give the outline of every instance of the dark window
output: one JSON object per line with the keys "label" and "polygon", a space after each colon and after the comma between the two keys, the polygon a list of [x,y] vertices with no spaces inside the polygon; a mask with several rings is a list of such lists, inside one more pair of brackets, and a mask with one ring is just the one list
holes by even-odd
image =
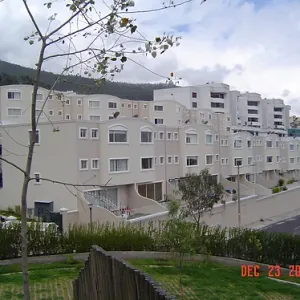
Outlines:
{"label": "dark window", "polygon": [[197,98],[197,93],[196,92],[192,92],[192,98]]}
{"label": "dark window", "polygon": [[215,102],[211,102],[211,107],[214,108],[224,108],[224,103],[220,103],[216,102],[215,104]]}
{"label": "dark window", "polygon": [[223,93],[215,93],[211,92],[211,98],[219,98],[224,99],[225,94]]}
{"label": "dark window", "polygon": [[193,108],[197,108],[197,102],[192,102],[192,106]]}

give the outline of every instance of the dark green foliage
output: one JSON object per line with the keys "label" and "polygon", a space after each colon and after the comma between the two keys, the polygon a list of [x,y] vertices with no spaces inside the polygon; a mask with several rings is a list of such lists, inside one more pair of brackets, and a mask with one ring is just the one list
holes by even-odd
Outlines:
{"label": "dark green foliage", "polygon": [[[29,255],[44,255],[79,252],[86,252],[90,251],[91,246],[96,244],[108,251],[170,251],[172,246],[165,237],[168,229],[167,223],[163,222],[151,223],[148,227],[144,227],[135,225],[122,225],[118,226],[110,225],[94,225],[92,233],[88,226],[71,227],[68,234],[59,235],[50,229],[43,232],[36,226],[30,225],[28,229],[29,251]],[[272,233],[247,229],[240,230],[236,228],[225,229],[209,227],[205,225],[201,225],[200,229],[195,235],[194,240],[190,242],[195,246],[195,252],[210,255],[231,257],[269,264],[279,264],[283,266],[300,264],[300,236],[296,235],[280,233]],[[0,229],[0,239],[1,243],[0,252],[0,259],[6,259],[19,257],[21,249],[20,225],[16,225],[8,230]]]}
{"label": "dark green foliage", "polygon": [[272,191],[273,195],[275,193],[279,193],[281,189],[280,190],[280,186],[277,186],[273,188]]}
{"label": "dark green foliage", "polygon": [[284,179],[279,179],[278,181],[278,185],[281,186],[283,186],[285,182]]}
{"label": "dark green foliage", "polygon": [[[142,100],[149,101],[153,100],[153,90],[158,89],[166,88],[171,86],[164,84],[137,84],[122,82],[117,82],[107,81],[103,84],[96,84],[94,79],[78,76],[69,75],[67,76],[63,76],[61,80],[55,85],[55,90],[64,91],[69,91],[71,90],[80,94],[107,94],[119,97],[120,98],[134,100]],[[5,62],[0,60],[0,86],[4,85],[19,84],[26,84],[33,85],[34,81],[33,79],[35,75],[36,70]],[[40,86],[49,90],[59,75],[53,73],[42,71],[40,79]],[[126,57],[122,57],[122,61],[126,61]]]}

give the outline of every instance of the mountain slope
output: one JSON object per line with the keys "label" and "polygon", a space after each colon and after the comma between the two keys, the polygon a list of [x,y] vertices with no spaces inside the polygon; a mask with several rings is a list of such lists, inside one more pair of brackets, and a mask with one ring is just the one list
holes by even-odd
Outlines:
{"label": "mountain slope", "polygon": [[[135,100],[146,100],[150,101],[153,100],[153,89],[160,89],[168,87],[166,84],[137,84],[121,82],[116,82],[108,81],[104,84],[98,85],[95,84],[93,79],[82,77],[69,75],[64,77],[55,86],[56,90],[64,91],[71,90],[80,94],[110,94],[121,98]],[[33,69],[10,63],[0,60],[0,85],[17,84],[33,84],[34,74],[35,76],[35,70]],[[55,81],[58,75],[50,72],[41,71],[41,86],[49,89]]]}

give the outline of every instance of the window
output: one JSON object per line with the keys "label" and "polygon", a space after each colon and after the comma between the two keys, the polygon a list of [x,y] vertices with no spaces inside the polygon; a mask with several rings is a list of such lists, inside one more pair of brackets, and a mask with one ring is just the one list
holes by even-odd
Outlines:
{"label": "window", "polygon": [[82,170],[88,170],[88,159],[80,159],[79,165],[79,169]]}
{"label": "window", "polygon": [[219,140],[219,135],[217,133],[215,136],[215,141],[218,142]]}
{"label": "window", "polygon": [[225,158],[221,158],[221,165],[225,165]]}
{"label": "window", "polygon": [[197,108],[197,102],[192,102],[192,108]]}
{"label": "window", "polygon": [[220,141],[221,146],[224,146],[224,140],[222,138]]}
{"label": "window", "polygon": [[197,93],[196,92],[192,92],[192,98],[197,98]]}
{"label": "window", "polygon": [[300,157],[297,157],[297,163],[300,163]]}
{"label": "window", "polygon": [[212,115],[210,113],[208,116],[209,120],[213,119],[212,118]]}
{"label": "window", "polygon": [[80,106],[82,105],[82,100],[80,99],[77,100],[77,105]]}
{"label": "window", "polygon": [[124,108],[125,106],[125,104],[123,103],[121,103],[121,107]]}
{"label": "window", "polygon": [[113,102],[108,102],[108,108],[111,109],[116,109],[117,107],[117,103]]}
{"label": "window", "polygon": [[171,140],[172,138],[172,134],[173,133],[169,132],[167,134],[167,140]]}
{"label": "window", "polygon": [[92,121],[100,121],[100,115],[89,115],[89,120]]}
{"label": "window", "polygon": [[121,129],[117,130],[109,130],[109,142],[112,143],[127,143],[127,130]]}
{"label": "window", "polygon": [[176,112],[177,114],[180,113],[180,106],[176,105]]}
{"label": "window", "polygon": [[280,156],[277,156],[277,163],[280,163]]}
{"label": "window", "polygon": [[58,116],[62,116],[62,111],[60,109],[58,112]]}
{"label": "window", "polygon": [[157,140],[157,132],[153,132],[154,140]]}
{"label": "window", "polygon": [[8,108],[7,115],[9,116],[18,117],[22,115],[22,111],[21,108]]}
{"label": "window", "polygon": [[225,139],[224,142],[225,142],[225,146],[228,146],[228,139]]}
{"label": "window", "polygon": [[213,163],[213,155],[206,155],[206,162],[205,160],[206,165],[212,165]]}
{"label": "window", "polygon": [[154,157],[154,164],[157,165],[157,157]]}
{"label": "window", "polygon": [[43,101],[43,94],[39,93],[37,93],[36,98],[37,101]]}
{"label": "window", "polygon": [[266,163],[272,163],[273,161],[273,156],[266,156]]}
{"label": "window", "polygon": [[138,109],[138,105],[136,104],[134,104],[133,108],[136,109]]}
{"label": "window", "polygon": [[144,109],[148,109],[148,105],[146,104],[144,104],[143,107]]}
{"label": "window", "polygon": [[167,162],[168,164],[172,164],[172,156],[168,156],[167,158]]}
{"label": "window", "polygon": [[231,118],[229,117],[227,117],[227,121],[230,122],[231,120]]}
{"label": "window", "polygon": [[54,115],[54,111],[53,110],[49,110],[49,116],[53,116]]}
{"label": "window", "polygon": [[141,143],[153,143],[153,133],[151,129],[142,129],[141,134]]}
{"label": "window", "polygon": [[248,165],[252,165],[252,162],[253,158],[252,157],[248,157],[247,161]]}
{"label": "window", "polygon": [[141,169],[144,170],[152,170],[153,168],[153,158],[141,158]]}
{"label": "window", "polygon": [[121,158],[119,159],[110,159],[110,172],[127,172],[128,170],[128,159],[126,158]]}
{"label": "window", "polygon": [[176,155],[174,157],[174,164],[179,164],[179,157],[180,156]]}
{"label": "window", "polygon": [[8,99],[11,100],[21,100],[21,92],[8,92]]}
{"label": "window", "polygon": [[41,178],[40,173],[36,173],[32,174],[34,175],[34,184],[41,184]]}
{"label": "window", "polygon": [[290,163],[295,163],[295,158],[291,157],[293,158],[290,158]]}
{"label": "window", "polygon": [[173,134],[173,140],[178,140],[178,134],[179,133],[175,132]]}
{"label": "window", "polygon": [[82,120],[82,115],[81,114],[77,114],[77,120]]}
{"label": "window", "polygon": [[230,127],[226,127],[226,131],[230,132]]}
{"label": "window", "polygon": [[255,145],[255,140],[252,140],[252,147],[256,146]]}
{"label": "window", "polygon": [[159,132],[159,140],[164,140],[164,132]]}
{"label": "window", "polygon": [[237,165],[242,166],[242,158],[234,158],[234,166],[239,166]]}
{"label": "window", "polygon": [[[36,131],[35,142],[35,144],[38,145],[40,144],[40,131],[38,128]],[[29,134],[29,143],[31,140],[31,136],[32,130],[28,130]]]}
{"label": "window", "polygon": [[252,148],[252,144],[251,140],[247,140],[247,146],[248,148]]}
{"label": "window", "polygon": [[91,159],[91,169],[94,170],[98,170],[99,168],[99,159],[97,158],[93,159]]}
{"label": "window", "polygon": [[99,139],[99,132],[98,128],[92,128],[91,127],[90,132],[91,139]]}
{"label": "window", "polygon": [[132,108],[132,104],[128,104],[128,109],[131,109]]}
{"label": "window", "polygon": [[243,148],[242,147],[242,140],[240,139],[235,139],[234,142],[234,148],[239,149]]}
{"label": "window", "polygon": [[198,140],[198,134],[195,132],[189,132],[191,133],[186,133],[185,136],[186,144],[197,144]]}
{"label": "window", "polygon": [[154,105],[154,111],[161,111],[162,113],[163,109],[163,106],[161,105]]}
{"label": "window", "polygon": [[291,144],[289,145],[290,151],[295,151],[295,145],[294,144]]}
{"label": "window", "polygon": [[260,160],[260,156],[256,156],[256,161],[259,162]]}
{"label": "window", "polygon": [[114,119],[114,116],[110,116],[112,115],[108,116],[108,120]]}
{"label": "window", "polygon": [[98,100],[89,100],[89,108],[100,108],[100,101]]}
{"label": "window", "polygon": [[217,93],[211,92],[210,94],[211,98],[219,98],[224,99],[225,94],[223,93]]}
{"label": "window", "polygon": [[266,140],[266,148],[272,148],[272,140],[268,140],[267,142]]}
{"label": "window", "polygon": [[79,128],[79,138],[82,139],[87,139],[88,138],[87,131],[88,133],[88,129],[86,128]]}
{"label": "window", "polygon": [[206,133],[205,138],[206,145],[207,144],[213,144],[213,135],[211,133]]}
{"label": "window", "polygon": [[162,165],[164,164],[164,158],[165,157],[161,156],[159,158],[159,164]]}
{"label": "window", "polygon": [[218,161],[219,161],[219,154],[216,154],[215,156],[215,160]]}
{"label": "window", "polygon": [[164,124],[163,123],[163,119],[159,118],[155,118],[155,122],[153,123],[160,125]]}
{"label": "window", "polygon": [[40,115],[38,114],[42,114],[40,116],[40,118],[44,118],[44,114],[42,110],[38,110],[37,108],[36,113],[36,118]]}
{"label": "window", "polygon": [[70,105],[70,100],[68,99],[66,99],[65,102],[66,105]]}
{"label": "window", "polygon": [[70,120],[70,114],[66,114],[65,116],[65,120]]}
{"label": "window", "polygon": [[53,95],[48,95],[48,100],[52,100],[53,99]]}
{"label": "window", "polygon": [[187,156],[186,158],[186,162],[187,166],[198,166],[198,156]]}

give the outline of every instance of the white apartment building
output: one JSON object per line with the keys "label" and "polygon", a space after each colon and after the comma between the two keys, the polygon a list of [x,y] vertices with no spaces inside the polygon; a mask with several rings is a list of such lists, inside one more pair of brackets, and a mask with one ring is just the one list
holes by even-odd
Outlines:
{"label": "white apartment building", "polygon": [[[289,108],[276,99],[269,106],[273,121],[265,123],[265,99],[261,99],[259,94],[251,93],[241,94],[237,91],[229,91],[229,86],[222,84],[208,84],[204,86],[170,89],[171,100],[163,91],[154,91],[154,101],[132,101],[108,95],[78,95],[72,92],[50,92],[39,88],[37,110],[41,110],[45,100],[48,96],[38,128],[39,141],[35,149],[32,173],[34,179],[31,183],[28,196],[28,208],[34,208],[36,203],[52,201],[55,212],[65,208],[73,222],[88,220],[88,202],[96,207],[95,220],[118,222],[121,218],[121,208],[128,207],[133,216],[138,216],[158,214],[167,210],[159,201],[176,196],[176,183],[188,172],[198,172],[205,168],[230,191],[237,190],[238,172],[241,180],[241,197],[250,197],[256,195],[269,195],[280,178],[279,172],[287,179],[300,179],[300,141],[296,138],[283,137],[285,130],[281,128],[264,128],[274,123],[278,112],[276,108],[281,107],[283,119],[288,116]],[[29,135],[30,106],[32,91],[32,86],[0,86],[2,155],[19,166],[24,168]],[[7,163],[2,163],[3,186],[0,190],[0,208],[20,204],[22,174]],[[72,185],[55,184],[50,180],[61,181]],[[224,107],[216,107],[213,103],[224,103]],[[250,122],[248,118],[253,118],[250,125],[242,122]]]}

